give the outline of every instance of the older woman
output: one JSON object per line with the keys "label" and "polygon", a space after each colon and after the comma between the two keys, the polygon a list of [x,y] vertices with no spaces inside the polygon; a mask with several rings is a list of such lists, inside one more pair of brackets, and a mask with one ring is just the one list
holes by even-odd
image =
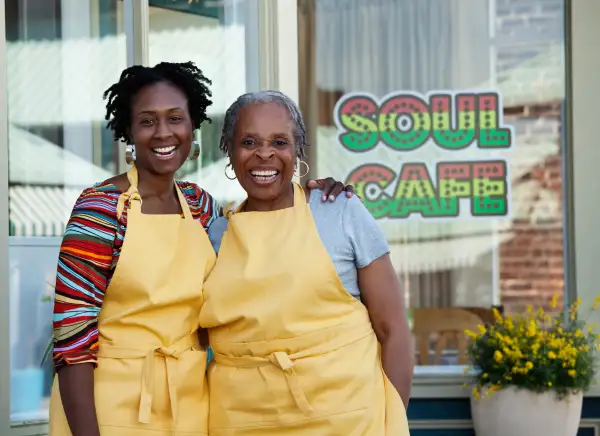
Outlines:
{"label": "older woman", "polygon": [[409,436],[404,405],[408,404],[413,368],[411,342],[400,288],[388,254],[388,246],[375,221],[357,198],[343,198],[330,208],[321,206],[318,192],[306,193],[292,179],[299,159],[304,157],[306,130],[298,107],[280,92],[268,91],[241,96],[227,111],[220,148],[228,155],[237,179],[247,193],[247,200],[226,213],[227,219],[220,217],[208,231],[218,255],[217,262],[205,284],[200,324],[208,329],[215,360],[209,369],[210,407],[209,434],[214,435],[330,435]]}
{"label": "older woman", "polygon": [[[215,255],[205,232],[222,211],[209,194],[193,183],[174,181],[174,174],[188,158],[197,157],[199,151],[193,133],[207,118],[206,108],[211,104],[208,81],[193,63],[162,63],[152,67],[137,66],[126,69],[118,82],[108,89],[107,117],[115,138],[127,142],[127,159],[132,165],[131,170],[83,191],[75,205],[62,242],[58,263],[54,320],[55,337],[54,358],[58,375],[51,398],[50,435],[111,436],[172,435],[174,431],[189,435],[207,435],[208,393],[205,387],[206,352],[200,347],[196,333],[204,281],[215,263]],[[337,194],[342,190],[337,184],[333,191]]]}

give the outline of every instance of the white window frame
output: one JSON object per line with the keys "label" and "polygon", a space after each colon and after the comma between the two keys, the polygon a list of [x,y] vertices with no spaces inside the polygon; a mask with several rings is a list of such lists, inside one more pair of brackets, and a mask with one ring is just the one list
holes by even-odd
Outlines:
{"label": "white window frame", "polygon": [[[573,295],[582,298],[582,308],[590,307],[600,292],[598,284],[598,261],[600,257],[600,209],[595,201],[590,203],[589,199],[596,199],[598,195],[598,183],[593,182],[597,177],[600,158],[600,147],[598,147],[597,121],[596,117],[598,113],[596,102],[600,100],[600,84],[597,74],[600,69],[600,51],[596,43],[600,40],[600,27],[597,22],[600,15],[600,2],[596,0],[569,0],[570,8],[568,12],[568,30],[571,39],[567,59],[570,64],[567,93],[571,97],[567,131],[572,143],[572,172],[570,200],[573,207],[573,237],[574,253],[567,266],[571,267],[573,278],[576,282],[576,291]],[[597,382],[587,396],[600,396],[600,387]],[[600,323],[600,313],[595,313],[590,321]]]}

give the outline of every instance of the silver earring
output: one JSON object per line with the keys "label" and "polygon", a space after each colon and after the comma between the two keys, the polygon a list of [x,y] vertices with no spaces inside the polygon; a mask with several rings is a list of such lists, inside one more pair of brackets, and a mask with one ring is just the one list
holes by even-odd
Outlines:
{"label": "silver earring", "polygon": [[197,160],[200,154],[200,144],[195,140],[193,141],[192,142],[192,146],[190,152],[188,156],[188,160]]}
{"label": "silver earring", "polygon": [[135,145],[129,143],[126,147],[125,157],[126,161],[127,164],[132,165],[133,165],[136,159],[136,154]]}
{"label": "silver earring", "polygon": [[235,176],[231,177],[227,174],[227,170],[230,166],[231,168],[231,164],[228,164],[225,168],[224,173],[225,171],[225,176],[230,180],[235,180],[236,178],[235,174],[233,175]]}
{"label": "silver earring", "polygon": [[301,160],[300,159],[299,164],[297,170],[298,170],[301,164],[304,164],[306,166],[306,170],[303,175],[297,174],[296,174],[299,178],[303,178],[304,177],[308,174],[310,170],[309,166],[305,161]]}

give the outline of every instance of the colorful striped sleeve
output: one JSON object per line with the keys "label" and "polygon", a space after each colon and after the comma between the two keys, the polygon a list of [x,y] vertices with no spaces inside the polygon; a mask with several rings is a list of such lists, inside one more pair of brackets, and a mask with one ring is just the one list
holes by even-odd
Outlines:
{"label": "colorful striped sleeve", "polygon": [[118,199],[118,193],[95,188],[85,189],[76,202],[64,234],[59,254],[55,292],[55,298],[53,322],[54,332],[54,342],[53,359],[57,367],[68,364],[89,363],[97,364],[98,337],[97,318],[102,306],[103,300],[113,269],[113,249],[119,225],[116,218],[116,206]]}
{"label": "colorful striped sleeve", "polygon": [[208,229],[215,219],[222,215],[222,208],[214,198],[207,192],[194,183],[186,182],[178,182],[178,185],[185,197],[189,205],[193,217],[201,223],[206,231],[208,231]]}

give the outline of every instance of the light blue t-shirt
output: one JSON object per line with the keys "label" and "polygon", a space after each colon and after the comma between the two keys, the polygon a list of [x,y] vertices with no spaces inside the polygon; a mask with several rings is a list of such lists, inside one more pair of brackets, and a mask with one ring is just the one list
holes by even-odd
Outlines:
{"label": "light blue t-shirt", "polygon": [[[357,279],[357,269],[365,267],[382,256],[389,253],[389,247],[380,229],[372,216],[356,196],[347,199],[344,193],[340,194],[334,203],[321,203],[322,190],[311,190],[309,204],[319,236],[334,265],[341,282],[346,290],[356,298],[360,298],[360,292]],[[218,253],[223,235],[227,226],[227,218],[221,217],[213,222],[208,230],[208,236],[216,252]]]}

